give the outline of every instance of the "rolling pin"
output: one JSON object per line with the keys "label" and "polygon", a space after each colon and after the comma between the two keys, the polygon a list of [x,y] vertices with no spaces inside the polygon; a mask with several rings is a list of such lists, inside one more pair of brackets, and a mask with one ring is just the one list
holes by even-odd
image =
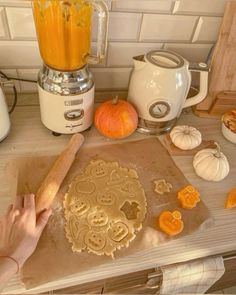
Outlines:
{"label": "rolling pin", "polygon": [[57,193],[73,162],[75,158],[76,154],[82,145],[84,141],[84,137],[80,134],[73,135],[64,151],[59,155],[49,172],[37,191],[35,200],[36,202],[36,211],[37,215],[44,210],[50,208],[51,205]]}

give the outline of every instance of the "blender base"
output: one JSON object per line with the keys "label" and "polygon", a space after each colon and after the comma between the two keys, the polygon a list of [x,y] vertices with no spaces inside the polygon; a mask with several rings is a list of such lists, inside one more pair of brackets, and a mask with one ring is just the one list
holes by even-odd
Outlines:
{"label": "blender base", "polygon": [[[50,130],[53,136],[55,137],[59,137],[63,135],[62,133],[58,133]],[[91,126],[85,130],[81,132],[77,132],[79,133],[88,132],[92,129],[92,126]],[[67,133],[66,135],[68,135]]]}
{"label": "blender base", "polygon": [[[53,135],[62,134],[72,134],[79,133],[87,129],[91,126],[93,122],[94,100],[94,84],[95,83],[91,82],[91,88],[85,89],[87,91],[80,92],[80,84],[78,81],[74,83],[67,83],[67,87],[72,86],[74,87],[73,90],[78,89],[77,93],[68,93],[70,94],[62,93],[63,94],[50,92],[42,88],[39,83],[38,87],[40,107],[41,119],[42,122],[45,127],[53,132]],[[54,88],[59,89],[59,85],[54,86]],[[60,74],[66,76],[65,72]],[[66,85],[61,82],[62,86]],[[70,73],[71,76],[74,73]]]}

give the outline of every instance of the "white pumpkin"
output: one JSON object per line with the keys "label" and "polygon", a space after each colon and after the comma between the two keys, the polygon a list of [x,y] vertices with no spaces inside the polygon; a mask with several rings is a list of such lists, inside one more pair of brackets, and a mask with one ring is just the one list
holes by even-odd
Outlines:
{"label": "white pumpkin", "polygon": [[220,147],[217,143],[215,143],[216,147],[216,149],[209,149],[211,148],[201,150],[201,151],[196,154],[193,161],[193,165],[197,175],[206,180],[211,181],[220,181],[224,179],[228,174],[230,170],[228,161],[225,155],[221,152]]}
{"label": "white pumpkin", "polygon": [[172,141],[175,146],[183,150],[191,150],[199,146],[202,142],[202,136],[199,130],[198,131],[195,127],[187,126],[183,125],[185,126],[177,126],[173,128],[170,134],[171,141]]}

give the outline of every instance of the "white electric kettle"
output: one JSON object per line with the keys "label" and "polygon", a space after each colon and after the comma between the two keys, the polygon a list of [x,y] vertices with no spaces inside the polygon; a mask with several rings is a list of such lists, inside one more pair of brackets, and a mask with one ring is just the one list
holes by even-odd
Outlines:
{"label": "white electric kettle", "polygon": [[6,102],[4,93],[2,88],[0,85],[0,142],[6,138],[10,130],[10,119],[8,109]]}
{"label": "white electric kettle", "polygon": [[[129,88],[128,99],[136,108],[139,116],[139,120],[138,131],[149,134],[160,134],[169,131],[175,124],[183,109],[200,103],[206,96],[208,91],[208,68],[206,64],[202,63],[196,64],[191,69],[188,61],[179,55],[173,52],[164,50],[158,50],[150,52],[144,56],[133,57],[135,67],[131,77]],[[195,96],[187,99],[191,84],[191,75],[190,71],[200,72],[200,88],[199,93]]]}

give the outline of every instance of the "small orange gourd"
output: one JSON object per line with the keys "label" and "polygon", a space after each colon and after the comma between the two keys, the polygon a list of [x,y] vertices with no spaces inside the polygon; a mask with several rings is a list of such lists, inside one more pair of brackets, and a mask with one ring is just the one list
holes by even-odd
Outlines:
{"label": "small orange gourd", "polygon": [[128,102],[123,100],[119,100],[117,96],[115,99],[102,103],[96,110],[94,117],[94,124],[98,131],[103,135],[109,138],[114,139],[118,139],[125,138],[129,136],[136,130],[138,123],[138,116],[136,111],[132,105]]}
{"label": "small orange gourd", "polygon": [[231,208],[236,207],[236,188],[233,189],[228,193],[225,205],[225,208]]}
{"label": "small orange gourd", "polygon": [[177,235],[182,232],[184,228],[184,224],[182,220],[182,216],[180,212],[176,210],[176,211],[171,212],[169,211],[163,211],[160,215],[158,221],[159,228],[165,233],[169,235],[169,236],[173,236]]}
{"label": "small orange gourd", "polygon": [[180,202],[182,207],[186,209],[194,209],[192,208],[196,207],[197,203],[200,202],[200,194],[193,186],[189,185],[187,186],[178,192],[178,196],[177,197]]}

